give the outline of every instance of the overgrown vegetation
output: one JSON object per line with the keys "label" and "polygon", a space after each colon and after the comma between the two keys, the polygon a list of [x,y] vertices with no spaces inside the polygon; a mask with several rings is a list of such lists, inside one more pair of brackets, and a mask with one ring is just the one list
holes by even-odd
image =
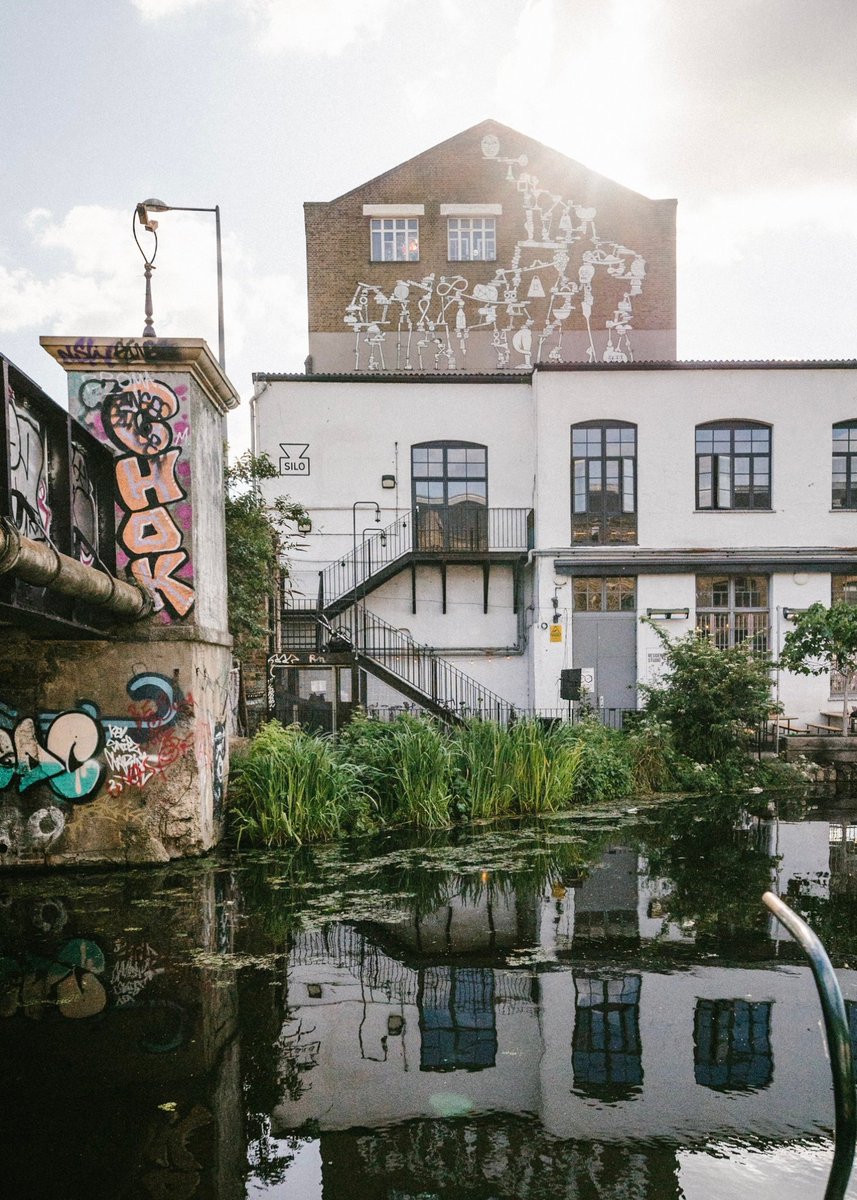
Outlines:
{"label": "overgrown vegetation", "polygon": [[843,690],[842,703],[843,734],[849,735],[849,684],[857,669],[857,605],[841,602],[828,608],[820,603],[813,604],[804,612],[797,615],[795,627],[786,634],[780,658],[780,666],[795,673],[806,675],[817,675],[829,671],[841,678]]}
{"label": "overgrown vegetation", "polygon": [[472,720],[450,730],[431,718],[405,714],[386,724],[359,714],[335,741],[271,723],[251,744],[250,753],[235,767],[231,804],[236,832],[256,843],[275,845],[333,837],[346,830],[367,830],[402,825],[436,830],[460,821],[552,812],[575,805],[607,804],[627,797],[677,791],[710,794],[744,791],[755,785],[781,787],[798,780],[785,765],[755,763],[748,753],[751,737],[771,711],[769,660],[746,649],[718,650],[696,634],[672,643],[659,630],[668,662],[662,683],[645,688],[646,708],[626,731],[608,730],[594,713],[571,724],[525,719],[507,728],[490,721]]}
{"label": "overgrown vegetation", "polygon": [[[659,627],[649,622],[661,641],[666,656],[666,670],[662,681],[655,685],[640,685],[646,699],[646,716],[668,726],[675,748],[683,758],[704,768],[713,766],[725,779],[736,771],[740,774],[746,766],[747,751],[757,728],[762,725],[774,707],[771,697],[771,662],[769,657],[745,646],[718,650],[708,638],[693,633],[672,642]],[[677,763],[680,777],[687,770]]]}
{"label": "overgrown vegetation", "polygon": [[261,481],[278,477],[278,470],[267,454],[255,455],[247,451],[225,468],[225,519],[229,628],[234,640],[234,654],[241,660],[264,646],[268,635],[268,602],[275,585],[278,566],[300,544],[293,532],[294,525],[305,513],[303,506],[286,496],[279,497],[269,506],[262,496]]}

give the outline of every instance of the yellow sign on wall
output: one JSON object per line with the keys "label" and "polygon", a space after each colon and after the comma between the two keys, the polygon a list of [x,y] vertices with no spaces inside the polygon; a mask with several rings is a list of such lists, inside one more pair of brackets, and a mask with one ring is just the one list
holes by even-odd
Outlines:
{"label": "yellow sign on wall", "polygon": [[552,643],[559,643],[563,641],[562,632],[562,624],[551,624],[549,628],[549,641]]}

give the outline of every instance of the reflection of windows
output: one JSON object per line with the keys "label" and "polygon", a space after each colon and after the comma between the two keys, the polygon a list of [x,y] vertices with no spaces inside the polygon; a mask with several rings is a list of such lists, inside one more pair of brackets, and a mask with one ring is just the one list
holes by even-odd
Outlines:
{"label": "reflection of windows", "polygon": [[694,1020],[694,1057],[695,1079],[698,1084],[717,1090],[745,1090],[766,1088],[771,1082],[773,1077],[773,1061],[770,1035],[772,1002],[750,1002],[742,999],[728,1000],[698,999]]}
{"label": "reflection of windows", "polygon": [[631,577],[574,576],[572,586],[573,612],[605,612],[636,611],[636,578]]}
{"label": "reflection of windows", "polygon": [[376,262],[397,261],[419,261],[419,221],[415,218],[375,218],[370,221],[371,241],[371,261]]}
{"label": "reflection of windows", "polygon": [[639,1025],[639,1011],[641,980],[639,976],[628,976],[612,979],[575,976],[576,1000],[572,1055],[575,1088],[584,1093],[602,1099],[627,1097],[640,1089],[643,1079]]}
{"label": "reflection of windows", "polygon": [[770,471],[771,453],[771,428],[754,422],[714,422],[696,428],[696,471],[697,489],[696,504],[698,509],[769,509],[771,505]]}
{"label": "reflection of windows", "polygon": [[431,551],[474,551],[488,549],[487,477],[487,447],[471,443],[447,441],[414,445],[411,451],[413,505],[416,511],[417,549]]}
{"label": "reflection of windows", "polygon": [[494,261],[496,257],[495,217],[448,217],[448,261]]}
{"label": "reflection of windows", "polygon": [[857,421],[848,421],[835,424],[832,429],[832,509],[857,509]]}
{"label": "reflection of windows", "polygon": [[607,422],[593,421],[572,427],[572,539],[574,543],[635,542],[637,535],[636,512],[636,426],[623,422]]}
{"label": "reflection of windows", "polygon": [[767,650],[769,617],[768,604],[768,581],[766,576],[696,576],[697,630],[712,640],[717,648],[724,649],[748,642],[755,651]]}
{"label": "reflection of windows", "polygon": [[428,967],[421,973],[419,997],[421,1044],[420,1068],[424,1071],[446,1071],[458,1069],[479,1070],[494,1066],[497,1046],[494,1001],[494,972],[487,968]]}

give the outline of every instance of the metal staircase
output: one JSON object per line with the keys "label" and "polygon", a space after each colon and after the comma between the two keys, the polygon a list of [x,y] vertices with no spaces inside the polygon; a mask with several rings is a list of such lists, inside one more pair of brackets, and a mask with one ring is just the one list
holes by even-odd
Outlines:
{"label": "metal staircase", "polygon": [[356,664],[422,708],[449,722],[459,722],[472,715],[508,724],[515,717],[515,706],[400,630],[366,609],[365,595],[414,562],[477,562],[522,560],[531,542],[532,512],[525,509],[437,509],[417,507],[365,538],[349,552],[337,558],[319,573],[318,600],[286,601],[283,611],[283,650],[350,652]]}
{"label": "metal staircase", "polygon": [[353,652],[359,666],[418,705],[449,723],[460,723],[469,716],[493,720],[505,725],[515,719],[515,706],[436,654],[430,647],[417,643],[409,636],[361,606],[352,613]]}

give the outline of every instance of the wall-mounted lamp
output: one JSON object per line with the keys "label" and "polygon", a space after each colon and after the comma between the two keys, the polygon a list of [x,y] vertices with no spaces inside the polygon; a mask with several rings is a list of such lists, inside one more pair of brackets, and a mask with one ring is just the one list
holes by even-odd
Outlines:
{"label": "wall-mounted lamp", "polygon": [[646,608],[646,616],[651,619],[658,620],[670,620],[687,619],[689,616],[689,608]]}
{"label": "wall-mounted lamp", "polygon": [[390,474],[386,474],[381,477],[381,487],[388,490],[395,489],[396,485],[396,479],[394,475]]}
{"label": "wall-mounted lamp", "polygon": [[297,525],[297,529],[300,534],[306,535],[312,532],[312,522],[309,516],[298,518]]}
{"label": "wall-mounted lamp", "polygon": [[784,620],[793,622],[796,621],[799,616],[808,610],[804,608],[783,607],[782,614]]}

